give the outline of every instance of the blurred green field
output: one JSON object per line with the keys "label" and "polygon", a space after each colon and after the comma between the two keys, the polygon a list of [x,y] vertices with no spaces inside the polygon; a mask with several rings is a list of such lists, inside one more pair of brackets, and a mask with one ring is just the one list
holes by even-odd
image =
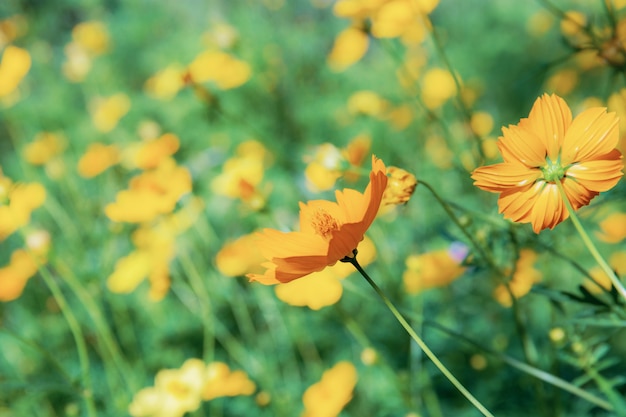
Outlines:
{"label": "blurred green field", "polygon": [[[249,281],[245,274],[263,272],[258,252],[246,237],[261,229],[298,230],[298,201],[334,199],[336,189],[366,189],[372,155],[417,177],[417,188],[408,203],[383,207],[358,250],[365,269],[454,376],[495,416],[625,416],[626,304],[597,265],[570,220],[535,234],[530,225],[510,222],[498,213],[497,196],[474,187],[470,174],[475,168],[502,161],[496,143],[502,127],[518,123],[545,92],[563,97],[575,115],[592,106],[606,107],[620,118],[620,150],[626,152],[626,1],[390,0],[191,0],[175,2],[140,0],[1,0],[0,9],[0,416],[327,416],[436,417],[480,415],[413,342],[363,278],[344,265],[329,267],[314,277],[275,286]],[[578,211],[583,227],[618,276],[626,274],[626,186],[623,180]]]}

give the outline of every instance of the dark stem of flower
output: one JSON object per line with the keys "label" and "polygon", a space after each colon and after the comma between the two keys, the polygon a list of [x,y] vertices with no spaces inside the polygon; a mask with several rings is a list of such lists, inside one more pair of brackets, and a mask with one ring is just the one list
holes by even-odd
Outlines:
{"label": "dark stem of flower", "polygon": [[417,334],[408,322],[391,301],[365,271],[356,260],[357,250],[353,249],[352,256],[346,256],[339,261],[344,262],[351,263],[356,269],[366,280],[375,291],[394,316],[407,333],[439,370],[461,393],[484,417],[494,417],[454,376],[437,357]]}

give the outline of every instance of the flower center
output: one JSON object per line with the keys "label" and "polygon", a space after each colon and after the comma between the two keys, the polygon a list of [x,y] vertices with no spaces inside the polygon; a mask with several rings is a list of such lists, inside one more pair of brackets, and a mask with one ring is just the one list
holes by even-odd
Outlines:
{"label": "flower center", "polygon": [[546,161],[546,165],[543,167],[541,169],[544,179],[548,182],[554,183],[561,180],[565,175],[566,169],[560,165],[560,161],[558,160],[555,162],[547,158]]}
{"label": "flower center", "polygon": [[339,225],[336,219],[326,211],[320,208],[315,211],[311,218],[311,224],[315,232],[327,240],[331,240],[333,232],[339,229]]}

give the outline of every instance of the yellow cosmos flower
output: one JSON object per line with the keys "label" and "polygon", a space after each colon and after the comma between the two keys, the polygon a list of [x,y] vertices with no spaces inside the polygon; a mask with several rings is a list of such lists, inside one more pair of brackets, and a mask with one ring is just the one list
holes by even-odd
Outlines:
{"label": "yellow cosmos flower", "polygon": [[119,93],[106,98],[99,98],[93,99],[90,103],[90,110],[93,122],[98,131],[104,133],[108,133],[116,127],[120,119],[130,110],[131,104],[130,100],[126,94]]}
{"label": "yellow cosmos flower", "polygon": [[239,60],[224,52],[218,51],[205,51],[197,56],[188,68],[189,75],[194,82],[199,83],[209,81],[215,83],[217,87],[223,90],[232,89],[240,86],[244,84],[250,79],[252,72],[250,66],[246,62]]}
{"label": "yellow cosmos flower", "polygon": [[457,87],[453,75],[447,70],[439,68],[433,68],[426,72],[422,80],[422,98],[426,107],[433,110],[442,106],[447,100],[456,95],[457,91]]}
{"label": "yellow cosmos flower", "polygon": [[72,30],[72,37],[75,42],[92,55],[99,55],[108,51],[110,44],[109,34],[107,28],[102,22],[96,21],[88,21],[77,24]]}
{"label": "yellow cosmos flower", "polygon": [[503,306],[508,307],[512,306],[511,292],[516,299],[521,298],[529,292],[534,284],[540,281],[542,277],[542,273],[538,270],[534,268],[534,264],[538,256],[537,253],[530,249],[521,249],[512,278],[509,283],[510,293],[504,284],[500,285],[495,289],[493,294],[495,299]]}
{"label": "yellow cosmos flower", "polygon": [[[343,287],[340,281],[355,272],[353,266],[346,263],[336,263],[336,264],[321,271],[312,273],[306,276],[288,283],[280,284],[275,287],[275,293],[280,300],[290,305],[297,306],[305,306],[313,310],[318,310],[324,307],[332,305],[336,303],[340,300],[343,293]],[[359,263],[362,266],[366,266],[372,262],[376,256],[376,249],[371,239],[365,237],[358,247]]]}
{"label": "yellow cosmos flower", "polygon": [[269,163],[270,155],[264,146],[259,142],[255,140],[248,140],[237,147],[235,156],[227,160],[223,166],[221,173],[212,180],[211,187],[215,193],[232,198],[239,198],[249,206],[257,210],[262,208],[265,203],[265,197],[259,189],[266,167]]}
{"label": "yellow cosmos flower", "polygon": [[499,212],[512,221],[531,224],[536,233],[546,228],[553,228],[570,215],[560,196],[556,181],[560,182],[574,210],[586,205],[601,192],[611,189],[621,179],[623,166],[621,153],[615,149],[619,141],[618,120],[614,113],[607,113],[605,108],[589,108],[573,119],[566,102],[558,96],[546,94],[535,101],[528,118],[522,119],[519,124],[503,128],[503,136],[499,137],[498,146],[505,162],[478,168],[471,173],[476,186],[484,190],[501,194],[498,201]]}
{"label": "yellow cosmos flower", "polygon": [[618,243],[626,238],[626,213],[621,213],[612,213],[599,223],[600,230],[602,231],[596,234],[600,240],[609,243]]}
{"label": "yellow cosmos flower", "polygon": [[176,96],[180,90],[184,87],[184,70],[180,65],[172,64],[161,70],[147,80],[144,85],[144,90],[152,97],[163,100],[169,100]]}
{"label": "yellow cosmos flower", "polygon": [[86,152],[79,159],[77,168],[79,175],[85,178],[93,178],[119,162],[120,158],[120,151],[116,144],[111,145],[107,145],[100,143],[93,143],[88,148]]}
{"label": "yellow cosmos flower", "polygon": [[44,204],[46,196],[46,192],[43,186],[38,183],[13,184],[0,174],[0,180],[6,179],[0,183],[0,195],[5,194],[9,204],[0,204],[0,242],[22,227],[29,223],[32,211]]}
{"label": "yellow cosmos flower", "polygon": [[31,58],[29,52],[24,49],[9,45],[4,50],[0,64],[0,98],[5,97],[14,92],[19,84],[31,68]]}
{"label": "yellow cosmos flower", "polygon": [[[589,274],[593,277],[595,283],[590,280],[586,280],[583,285],[586,289],[593,293],[599,293],[602,291],[597,284],[598,284],[608,291],[610,291],[613,284],[608,275],[598,265],[589,270]],[[609,260],[609,264],[614,271],[620,276],[626,275],[626,251],[620,251],[612,254]]]}
{"label": "yellow cosmos flower", "polygon": [[406,291],[410,294],[416,294],[427,289],[447,286],[456,279],[463,275],[466,270],[461,264],[467,254],[467,248],[461,244],[454,244],[449,248],[433,251],[418,255],[411,255],[406,260],[406,266],[407,268],[403,274],[403,280]]}
{"label": "yellow cosmos flower", "polygon": [[395,205],[404,204],[408,202],[414,192],[417,185],[417,180],[414,175],[401,168],[391,166],[386,170],[390,177],[388,183],[388,184],[383,196],[382,205]]}
{"label": "yellow cosmos flower", "polygon": [[369,38],[366,32],[359,28],[351,27],[344,30],[338,34],[331,50],[327,58],[327,62],[330,68],[335,71],[340,72],[345,70],[360,60],[366,54],[369,44]]}
{"label": "yellow cosmos flower", "polygon": [[242,395],[250,395],[254,393],[256,389],[256,385],[250,380],[245,372],[240,370],[235,371],[231,371],[225,363],[219,362],[213,362],[207,366],[205,375],[206,379],[202,391],[202,399],[208,401],[216,398],[228,396],[230,397]]}
{"label": "yellow cosmos flower", "polygon": [[0,301],[6,302],[14,300],[20,297],[29,279],[36,274],[38,267],[38,261],[30,254],[21,248],[12,253],[9,265],[0,268]]}
{"label": "yellow cosmos flower", "polygon": [[345,257],[350,256],[377,215],[385,188],[387,184],[386,168],[382,160],[372,156],[372,170],[370,174],[370,181],[364,193],[351,189],[336,192],[337,203],[324,200],[314,200],[307,203],[300,203],[300,232],[283,232],[271,229],[265,229],[259,235],[259,247],[267,261],[263,264],[267,269],[263,275],[255,274],[247,275],[251,280],[265,283],[278,282],[285,283],[322,270]]}
{"label": "yellow cosmos flower", "polygon": [[56,156],[63,152],[67,145],[67,141],[63,135],[57,133],[41,132],[35,136],[34,140],[25,146],[23,151],[24,159],[29,163],[35,165],[44,165]]}
{"label": "yellow cosmos flower", "polygon": [[356,369],[352,363],[345,361],[341,361],[323,374],[321,380],[308,388],[303,395],[303,401],[305,409],[300,417],[336,417],[352,398],[352,393],[357,381],[357,374]]}

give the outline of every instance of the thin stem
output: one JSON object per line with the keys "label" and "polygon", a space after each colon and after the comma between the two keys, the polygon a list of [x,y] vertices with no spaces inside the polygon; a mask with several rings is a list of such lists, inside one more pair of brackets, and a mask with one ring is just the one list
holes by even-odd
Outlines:
{"label": "thin stem", "polygon": [[613,270],[604,259],[592,241],[577,217],[576,213],[571,204],[560,181],[556,181],[556,184],[559,191],[569,213],[571,219],[583,242],[600,267],[610,279],[613,285],[623,298],[626,300],[626,290]]}
{"label": "thin stem", "polygon": [[67,322],[76,344],[84,388],[82,394],[85,401],[88,417],[96,417],[97,415],[93,394],[93,384],[89,367],[89,362],[87,348],[82,330],[78,321],[74,315],[71,309],[59,287],[46,268],[39,268],[40,274],[46,284],[52,293],[52,294]]}
{"label": "thin stem", "polygon": [[366,280],[378,295],[407,333],[413,339],[426,355],[440,371],[472,404],[478,410],[486,417],[494,417],[454,376],[443,364],[417,334],[391,301],[387,297],[377,285],[362,268],[356,259],[356,249],[354,255],[355,256],[343,258],[342,261],[351,263]]}

